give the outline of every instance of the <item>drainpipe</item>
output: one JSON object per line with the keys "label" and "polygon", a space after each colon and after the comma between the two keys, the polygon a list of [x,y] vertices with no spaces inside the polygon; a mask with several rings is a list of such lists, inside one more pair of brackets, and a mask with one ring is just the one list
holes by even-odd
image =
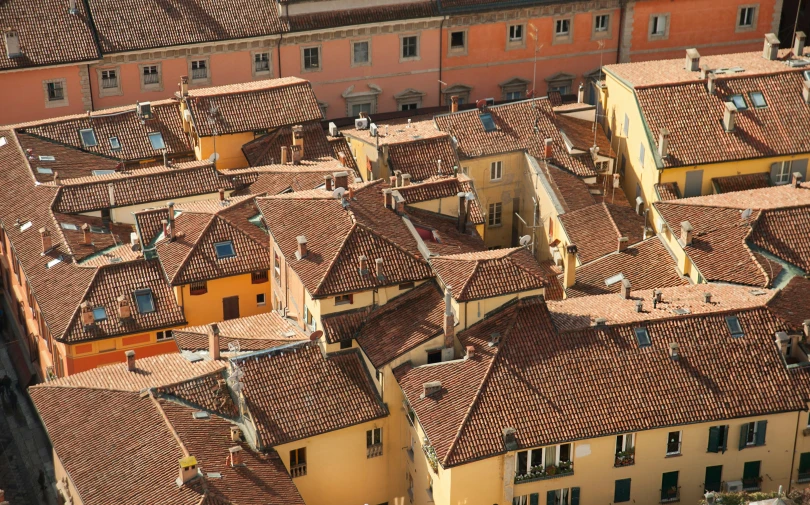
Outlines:
{"label": "drainpipe", "polygon": [[86,68],[88,75],[88,83],[90,91],[91,109],[89,110],[93,111],[95,110],[93,97],[92,82],[92,78],[90,72],[90,65],[88,64],[87,63]]}
{"label": "drainpipe", "polygon": [[443,26],[446,16],[443,16],[440,23],[439,34],[440,38],[439,49],[439,57],[438,96],[438,106],[441,107],[442,105],[442,73],[443,51]]}
{"label": "drainpipe", "polygon": [[278,41],[277,51],[278,69],[278,78],[282,78],[281,54],[281,45],[283,38],[283,33],[281,33],[279,38]]}
{"label": "drainpipe", "polygon": [[788,486],[786,495],[790,493],[792,486],[792,478],[794,470],[796,451],[797,440],[799,431],[799,427],[801,426],[801,421],[802,415],[804,411],[799,411],[797,414],[797,420],[796,435],[794,438],[794,447],[792,455],[791,466],[788,482]]}
{"label": "drainpipe", "polygon": [[625,16],[626,8],[626,0],[620,0],[620,13],[618,27],[619,27],[618,32],[617,57],[616,63],[621,63],[621,52],[623,32],[623,20]]}

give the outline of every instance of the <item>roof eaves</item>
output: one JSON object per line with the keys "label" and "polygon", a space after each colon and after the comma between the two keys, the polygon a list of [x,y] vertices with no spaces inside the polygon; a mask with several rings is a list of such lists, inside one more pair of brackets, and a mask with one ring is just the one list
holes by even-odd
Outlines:
{"label": "roof eaves", "polygon": [[325,271],[315,288],[311,294],[314,297],[320,295],[323,287],[326,281],[334,269],[337,262],[337,259],[343,251],[349,239],[356,231],[358,224],[352,217],[353,224],[341,243],[335,255],[331,260],[326,272]]}
{"label": "roof eaves", "polygon": [[180,265],[175,272],[173,276],[169,278],[169,282],[174,286],[177,281],[188,264],[189,261],[194,252],[198,249],[198,246],[210,229],[215,220],[218,216],[212,213],[211,217],[198,237],[194,244],[189,250]]}

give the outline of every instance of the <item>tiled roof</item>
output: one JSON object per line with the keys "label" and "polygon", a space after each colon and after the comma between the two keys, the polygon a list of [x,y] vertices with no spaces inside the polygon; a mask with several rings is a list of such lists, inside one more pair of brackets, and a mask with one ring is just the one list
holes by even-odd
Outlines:
{"label": "tiled roof", "polygon": [[748,209],[763,210],[810,205],[810,185],[806,183],[798,188],[785,185],[719,194],[715,194],[678,200],[677,204],[721,207],[742,210]]}
{"label": "tiled roof", "polygon": [[341,132],[346,136],[377,146],[407,142],[446,136],[448,134],[438,129],[432,115],[421,115],[408,118],[399,118],[377,122],[378,129],[376,137],[372,137],[369,129],[357,129],[353,127],[342,128]]}
{"label": "tiled roof", "polygon": [[[227,41],[280,33],[283,29],[276,5],[250,0],[230,0],[223,2],[208,0],[186,0],[171,4],[157,4],[139,0],[130,0],[125,3],[118,3],[107,0],[88,0],[102,51],[106,53],[112,53],[218,41]],[[250,11],[251,17],[247,20],[238,14]],[[172,88],[176,83],[163,83],[167,87]],[[147,24],[143,23],[145,17],[151,21]]]}
{"label": "tiled roof", "polygon": [[639,243],[644,237],[645,218],[635,213],[634,209],[627,207],[603,203],[560,215],[559,219],[571,244],[577,245],[579,262],[584,264],[618,250],[618,238],[627,236],[630,244]]}
{"label": "tiled roof", "polygon": [[[132,226],[124,223],[115,223],[105,224],[100,217],[81,215],[53,214],[59,224],[66,242],[76,261],[80,261],[122,244],[128,244],[131,238],[131,234],[134,230]],[[84,233],[82,229],[85,223],[91,226],[90,231],[91,244],[84,244]]]}
{"label": "tiled roof", "polygon": [[568,298],[581,296],[619,293],[622,285],[620,280],[610,286],[606,285],[606,279],[621,274],[631,282],[631,290],[642,290],[690,284],[688,279],[681,277],[676,270],[676,263],[659,239],[655,237],[634,245],[630,245],[625,251],[612,253],[577,268],[575,285],[564,290]]}
{"label": "tiled roof", "polygon": [[[397,190],[405,200],[406,204],[413,204],[442,198],[457,197],[460,192],[476,194],[472,179],[462,174],[454,177],[450,176],[439,177],[433,176],[423,182],[397,188]],[[483,224],[485,220],[479,199],[475,197],[470,203],[468,221],[474,224]]]}
{"label": "tiled roof", "polygon": [[778,291],[768,303],[768,308],[780,318],[792,326],[794,330],[801,330],[804,322],[810,318],[810,279],[804,278],[800,276],[794,276],[788,283],[788,284]]}
{"label": "tiled roof", "polygon": [[313,343],[303,343],[285,348],[259,352],[236,360],[243,372],[244,394],[263,446],[268,447],[283,444],[387,416],[388,411],[381,399],[361,357],[357,350],[347,350],[323,356],[319,347]]}
{"label": "tiled roof", "polygon": [[134,213],[136,227],[138,231],[139,237],[144,247],[148,246],[151,243],[163,232],[162,220],[168,218],[168,211],[167,207],[160,207],[162,208],[150,209]]}
{"label": "tiled roof", "polygon": [[[199,195],[216,193],[220,189],[233,189],[237,188],[230,175],[219,173],[208,161],[179,164],[169,168],[164,167],[135,170],[108,175],[64,181],[54,202],[54,211],[65,213],[75,213],[86,212],[109,208],[121,207]],[[113,189],[113,199],[110,198],[110,183]]]}
{"label": "tiled roof", "polygon": [[[304,340],[308,338],[295,323],[281,317],[276,311],[224,321],[217,323],[219,331],[220,351],[224,352],[229,351],[229,344],[237,341],[241,351],[253,351],[267,349],[281,345],[285,345],[298,340]],[[208,333],[211,325],[203,325],[175,330],[173,334],[179,348],[183,350],[197,351],[209,349]]]}
{"label": "tiled roof", "polygon": [[602,127],[599,123],[564,114],[555,114],[555,121],[560,129],[568,138],[576,149],[587,151],[595,144],[599,149],[599,155],[612,158],[616,158],[616,154]]}
{"label": "tiled roof", "polygon": [[156,388],[157,393],[171,399],[179,399],[184,403],[199,407],[204,410],[215,413],[220,416],[235,419],[239,418],[239,409],[232,397],[222,369],[202,376],[168,385],[163,385]]}
{"label": "tiled roof", "polygon": [[564,288],[557,276],[562,273],[562,269],[555,264],[553,260],[546,260],[539,263],[540,268],[544,273],[546,281],[546,286],[544,292],[544,299],[550,301],[563,299]]}
{"label": "tiled roof", "polygon": [[[18,36],[22,56],[9,58],[5,49],[0,53],[0,71],[42,66],[97,60],[101,57],[94,37],[93,28],[84,2],[76,2],[77,11],[75,15],[69,13],[68,4],[56,6],[45,0],[10,0],[0,4],[0,17],[4,28],[14,30]],[[48,30],[42,30],[47,26]]]}
{"label": "tiled roof", "polygon": [[246,169],[230,170],[227,174],[246,187],[238,192],[238,194],[266,195],[270,196],[280,194],[288,190],[297,191],[312,190],[324,185],[326,176],[339,171],[347,171],[346,167],[341,166],[336,160],[330,158],[313,161],[305,161],[298,165],[270,165],[253,167]]}
{"label": "tiled roof", "polygon": [[575,156],[569,155],[555,122],[555,116],[548,99],[533,99],[490,107],[486,109],[494,122],[495,130],[487,132],[480,118],[481,113],[478,109],[437,116],[435,120],[438,127],[456,138],[458,142],[457,149],[460,159],[466,159],[524,150],[536,158],[543,158],[545,138],[552,138],[552,155],[548,162],[580,176],[595,176],[594,164],[590,154]]}
{"label": "tiled roof", "polygon": [[[189,96],[184,99],[192,115],[195,131],[200,137],[228,134],[261,130],[270,130],[283,126],[289,126],[323,119],[322,115],[309,81],[295,77],[284,78],[207,88],[189,91]],[[210,119],[210,110],[216,109],[216,120],[212,123]],[[246,109],[252,112],[245,115]]]}
{"label": "tiled roof", "polygon": [[750,238],[753,244],[790,263],[797,266],[805,272],[810,274],[810,205],[806,206],[769,210],[763,212],[755,224]]}
{"label": "tiled roof", "polygon": [[[61,117],[56,120],[39,121],[17,126],[18,131],[60,143],[92,153],[99,154],[115,160],[135,160],[162,157],[164,151],[153,147],[148,136],[149,133],[157,132],[161,134],[169,156],[191,153],[193,148],[182,126],[178,102],[171,100],[151,102],[152,119],[142,120],[138,116],[134,105],[120,107],[112,109],[104,109],[86,114]],[[91,147],[84,147],[79,132],[83,129],[93,129],[98,145]],[[113,150],[109,139],[116,136],[120,145],[120,150]]]}
{"label": "tiled roof", "polygon": [[358,171],[358,167],[356,161],[346,138],[341,136],[336,138],[332,137],[329,137],[329,142],[332,149],[332,157],[339,160],[339,153],[343,153],[345,156],[347,167],[354,171],[356,174]]}
{"label": "tiled roof", "polygon": [[369,306],[358,309],[325,315],[321,319],[326,341],[331,344],[339,343],[343,341],[350,341],[356,337],[357,333],[366,320],[372,308]]}
{"label": "tiled roof", "polygon": [[748,174],[732,176],[713,178],[712,182],[716,193],[723,193],[756,189],[765,188],[770,186],[770,178],[768,173],[757,173],[753,174]]}
{"label": "tiled roof", "polygon": [[414,226],[422,241],[431,255],[448,255],[481,251],[486,249],[485,243],[475,228],[468,226],[465,233],[460,233],[457,228],[458,219],[409,206],[407,210],[409,220]]}
{"label": "tiled roof", "polygon": [[[422,258],[415,240],[399,215],[383,207],[382,189],[387,188],[380,180],[372,183],[354,184],[354,197],[347,212],[329,191],[316,190],[256,199],[278,247],[313,297],[321,297],[430,278],[433,272]],[[298,246],[297,236],[306,236],[308,253],[304,259],[294,259]],[[362,254],[368,259],[369,273],[359,273],[358,258]],[[376,258],[382,258],[386,277],[378,279],[375,270]],[[295,220],[280,220],[273,216],[296,216]]]}
{"label": "tiled roof", "polygon": [[543,271],[529,251],[523,247],[508,249],[502,249],[436,257],[431,260],[434,269],[445,285],[451,286],[454,298],[461,302],[494,297],[519,292],[543,289],[545,285],[545,277]]}
{"label": "tiled roof", "polygon": [[[162,235],[157,245],[157,251],[164,269],[172,285],[178,285],[259,271],[268,271],[271,265],[267,236],[264,230],[248,220],[260,213],[251,196],[221,201],[197,202],[177,207],[182,211],[174,220],[174,240],[168,240]],[[234,257],[218,258],[215,249],[215,243],[231,241],[235,253]]]}
{"label": "tiled roof", "polygon": [[[83,327],[81,314],[78,308],[67,330],[61,340],[72,343],[134,333],[138,333],[186,324],[185,318],[164,275],[159,262],[142,260],[107,265],[98,269],[90,286],[80,303],[87,301],[95,308],[104,306],[107,316],[106,320],[96,320],[95,324],[88,328]],[[135,299],[134,291],[148,288],[151,292],[155,311],[141,314]],[[120,319],[118,309],[118,298],[121,294],[126,296],[131,308],[131,318],[124,320]]]}
{"label": "tiled roof", "polygon": [[[261,136],[243,145],[242,150],[250,166],[274,165],[281,163],[281,148],[293,145],[292,126],[283,126],[269,134]],[[304,151],[304,160],[314,160],[333,157],[333,149],[320,123],[314,122],[303,125]]]}
{"label": "tiled roof", "polygon": [[434,1],[411,3],[370,7],[366,8],[341,10],[290,16],[284,20],[288,22],[290,31],[304,31],[363,24],[373,24],[400,20],[433,17],[438,15],[438,10]]}
{"label": "tiled roof", "polygon": [[[504,453],[503,428],[513,427],[518,448],[523,449],[628,432],[804,409],[804,404],[774,347],[773,334],[786,326],[763,308],[736,312],[746,336],[733,339],[727,328],[724,312],[644,323],[652,341],[650,347],[639,348],[632,324],[558,334],[540,297],[520,301],[458,335],[462,345],[475,347],[472,360],[418,368],[403,366],[394,370],[400,385],[443,466],[448,467]],[[423,381],[442,380],[442,392],[421,399]],[[502,336],[492,358],[487,342],[493,330]],[[678,343],[680,360],[669,358],[669,343]],[[677,407],[672,405],[672,397],[678,397]],[[616,405],[621,405],[621,415],[616,415]],[[718,362],[718,354],[727,358]]]}
{"label": "tiled roof", "polygon": [[[84,151],[76,147],[24,133],[18,133],[17,138],[21,145],[26,151],[31,172],[37,181],[43,183],[53,181],[54,173],[58,173],[61,179],[92,176],[94,170],[115,170],[120,167],[120,161]],[[53,156],[56,160],[50,161],[40,160],[38,156]]]}
{"label": "tiled roof", "polygon": [[659,183],[654,185],[655,190],[659,200],[661,201],[676,200],[681,198],[680,193],[677,182],[672,182],[668,183]]}
{"label": "tiled roof", "polygon": [[551,184],[551,188],[565,212],[572,212],[593,205],[596,201],[595,197],[590,191],[587,184],[583,180],[576,176],[551,165],[547,166],[544,163],[541,167]]}
{"label": "tiled roof", "polygon": [[[405,174],[410,174],[412,181],[420,181],[443,175],[453,174],[454,169],[459,170],[460,163],[452,142],[449,136],[445,136],[399,143],[388,144],[388,162],[391,170],[398,170]],[[438,160],[441,160],[441,174],[439,174]]]}
{"label": "tiled roof", "polygon": [[[668,156],[661,161],[664,168],[687,166],[810,152],[810,140],[804,126],[810,122],[810,112],[802,96],[803,73],[798,70],[789,70],[775,74],[751,77],[726,77],[716,79],[716,92],[709,95],[704,82],[693,82],[636,89],[636,94],[650,132],[656,137],[663,127],[669,131]],[[726,133],[722,121],[726,103],[734,94],[741,94],[748,102],[748,109],[737,111],[734,131]],[[755,108],[749,97],[749,92],[763,92],[767,107]],[[780,128],[771,128],[776,123]]]}

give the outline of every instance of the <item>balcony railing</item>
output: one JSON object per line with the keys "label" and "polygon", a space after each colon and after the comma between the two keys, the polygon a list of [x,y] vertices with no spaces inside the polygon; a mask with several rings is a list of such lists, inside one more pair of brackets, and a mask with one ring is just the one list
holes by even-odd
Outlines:
{"label": "balcony railing", "polygon": [[661,490],[661,496],[660,503],[669,503],[676,502],[680,501],[680,486]]}
{"label": "balcony railing", "polygon": [[144,74],[143,79],[143,83],[147,85],[150,84],[155,84],[159,83],[159,74],[155,73],[152,73],[148,74]]}
{"label": "balcony railing", "polygon": [[367,458],[372,458],[377,457],[382,455],[383,451],[383,447],[382,443],[376,443],[378,444],[373,444],[367,447]]}
{"label": "balcony railing", "polygon": [[197,69],[192,69],[192,79],[195,80],[207,79],[207,68],[195,68]]}
{"label": "balcony railing", "polygon": [[798,475],[797,482],[801,483],[808,482],[810,481],[810,472],[799,472]]}
{"label": "balcony railing", "polygon": [[743,491],[759,491],[761,488],[761,480],[762,482],[761,476],[757,478],[745,479],[742,480],[743,484]]}
{"label": "balcony railing", "polygon": [[574,471],[572,462],[565,461],[567,462],[562,462],[557,465],[548,465],[544,467],[540,465],[530,468],[526,474],[519,474],[515,476],[514,484],[564,477],[569,475],[573,475]]}
{"label": "balcony railing", "polygon": [[295,465],[290,466],[290,475],[294,478],[304,476],[307,474],[307,467],[306,463]]}
{"label": "balcony railing", "polygon": [[620,467],[634,465],[635,461],[634,460],[634,453],[630,452],[620,452],[615,455],[615,459],[614,466],[616,467]]}

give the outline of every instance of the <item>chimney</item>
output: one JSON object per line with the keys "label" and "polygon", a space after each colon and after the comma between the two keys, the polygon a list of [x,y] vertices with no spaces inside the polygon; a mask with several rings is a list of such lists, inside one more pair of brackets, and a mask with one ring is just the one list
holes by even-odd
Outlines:
{"label": "chimney", "polygon": [[231,426],[230,429],[230,437],[231,441],[236,442],[238,442],[242,440],[242,433],[241,429],[237,426]]}
{"label": "chimney", "polygon": [[54,185],[59,186],[61,186],[61,179],[60,179],[58,171],[54,171],[53,176],[53,181]]}
{"label": "chimney", "polygon": [[457,193],[458,199],[458,213],[457,228],[460,233],[465,233],[466,229],[467,214],[466,203],[466,193],[462,192]]}
{"label": "chimney", "polygon": [[83,232],[83,238],[82,243],[85,245],[91,245],[92,241],[90,233],[90,228],[89,224],[85,223],[84,223],[81,228]]}
{"label": "chimney", "polygon": [[342,167],[346,167],[347,165],[347,157],[345,153],[341,152],[338,153],[338,158],[339,162]]}
{"label": "chimney", "polygon": [[10,29],[5,31],[5,41],[7,56],[9,59],[17,57],[22,56],[20,42],[18,33],[15,31]]}
{"label": "chimney", "polygon": [[397,193],[396,195],[392,195],[395,203],[395,210],[398,215],[405,215],[405,201],[403,197]]}
{"label": "chimney", "polygon": [[804,100],[806,104],[810,105],[810,80],[807,80],[803,81],[802,91],[802,95]]}
{"label": "chimney", "polygon": [[780,42],[776,35],[773,33],[769,33],[765,35],[763,53],[763,58],[770,60],[776,60],[778,56],[778,53]]}
{"label": "chimney", "polygon": [[[69,13],[73,15],[76,15],[78,11],[77,10],[76,0],[69,0]],[[0,502],[2,501],[1,499]]]}
{"label": "chimney", "polygon": [[245,466],[242,462],[241,453],[243,448],[239,445],[228,448],[229,454],[228,458],[229,458],[231,467],[240,466]]}
{"label": "chimney", "polygon": [[669,133],[666,128],[661,128],[659,136],[659,143],[658,148],[660,157],[663,159],[667,158],[668,154],[668,149]]}
{"label": "chimney", "polygon": [[289,163],[289,149],[286,145],[281,147],[280,164],[285,165]]}
{"label": "chimney", "polygon": [[553,140],[550,138],[546,138],[544,141],[544,159],[548,159],[552,157],[552,146]]}
{"label": "chimney", "polygon": [[384,189],[382,192],[384,196],[384,207],[389,209],[393,208],[392,201],[392,190],[390,189]]}
{"label": "chimney", "polygon": [[298,145],[290,145],[291,155],[293,165],[299,165],[303,159],[303,150],[302,146]]}
{"label": "chimney", "polygon": [[368,270],[367,257],[363,255],[358,256],[359,271],[360,275],[364,275],[368,274]]}
{"label": "chimney", "polygon": [[51,235],[47,228],[41,228],[39,231],[41,236],[42,244],[42,253],[43,255],[50,251],[53,248]]}
{"label": "chimney", "polygon": [[402,185],[403,187],[408,186],[410,185],[411,175],[406,173],[407,174],[402,174]]}
{"label": "chimney", "polygon": [[686,60],[685,69],[692,72],[696,72],[700,70],[700,56],[698,50],[695,48],[690,48],[686,50]]}
{"label": "chimney", "polygon": [[173,228],[174,223],[175,211],[174,213],[175,204],[173,201],[169,201],[167,205],[167,211],[168,217],[167,219],[171,228]]}
{"label": "chimney", "polygon": [[678,344],[673,342],[669,344],[669,355],[672,360],[676,360],[676,362],[679,358],[679,346]]}
{"label": "chimney", "polygon": [[707,83],[706,83],[708,95],[714,95],[715,93],[715,75],[713,72],[709,72],[707,76]]}
{"label": "chimney", "polygon": [[803,56],[805,46],[806,36],[803,31],[797,31],[795,35],[793,50],[794,56]]}
{"label": "chimney", "polygon": [[689,221],[682,221],[681,224],[681,233],[680,240],[683,246],[688,246],[692,245],[692,237],[693,227]]}
{"label": "chimney", "polygon": [[442,387],[442,383],[439,381],[431,381],[423,383],[423,393],[421,397],[423,399],[431,396],[441,391]]}
{"label": "chimney", "polygon": [[710,304],[712,300],[712,293],[710,292],[704,292],[703,295],[703,299],[704,303]]}
{"label": "chimney", "polygon": [[224,201],[225,199],[225,190],[222,188],[221,187],[218,191],[220,201]]}
{"label": "chimney", "polygon": [[731,132],[735,130],[735,118],[737,111],[736,106],[731,102],[725,102],[724,104],[725,106],[723,120],[723,124],[725,132]]}
{"label": "chimney", "polygon": [[395,187],[400,187],[402,184],[402,172],[398,170],[395,170],[394,173],[395,179],[396,177],[396,182]]}
{"label": "chimney", "polygon": [[213,323],[209,325],[207,332],[209,344],[208,345],[209,355],[212,360],[216,361],[220,359],[220,331],[217,323]]}
{"label": "chimney", "polygon": [[341,187],[348,190],[348,171],[342,171],[340,172],[336,172],[332,175],[334,175],[335,187]]}
{"label": "chimney", "polygon": [[115,205],[115,195],[114,184],[112,183],[108,183],[108,190],[110,207],[114,207]]}
{"label": "chimney", "polygon": [[439,175],[443,175],[442,170],[442,161],[441,159],[437,159],[437,174]]}
{"label": "chimney", "polygon": [[161,220],[163,226],[163,230],[164,236],[167,240],[171,240],[172,236],[171,235],[171,227],[169,223],[168,219],[165,219]]}
{"label": "chimney", "polygon": [[638,314],[639,313],[643,312],[643,300],[641,299],[639,299],[635,301],[635,310]]}
{"label": "chimney", "polygon": [[188,95],[188,76],[181,76],[180,83],[179,88],[180,86],[180,91],[181,97],[187,97]]}
{"label": "chimney", "polygon": [[621,290],[620,294],[623,299],[630,299],[631,289],[631,284],[630,280],[625,278],[621,282]]}
{"label": "chimney", "polygon": [[332,176],[328,174],[324,176],[325,184],[325,190],[330,192],[334,190],[333,184],[333,180],[334,180]]}
{"label": "chimney", "polygon": [[119,317],[122,321],[131,318],[131,308],[129,300],[127,295],[121,295],[117,298],[118,304],[118,309]]}
{"label": "chimney", "polygon": [[622,252],[626,250],[628,246],[629,241],[629,237],[619,237],[618,240],[618,252]]}
{"label": "chimney", "polygon": [[187,456],[179,460],[180,472],[180,476],[176,482],[179,487],[181,487],[197,477],[198,476],[197,461],[194,456]]}
{"label": "chimney", "polygon": [[444,296],[445,309],[444,320],[444,348],[452,348],[454,345],[454,338],[455,334],[454,332],[455,320],[452,305],[452,289],[450,286],[446,286]]}
{"label": "chimney", "polygon": [[578,103],[584,103],[584,92],[585,88],[584,83],[580,83],[577,94]]}
{"label": "chimney", "polygon": [[376,275],[378,280],[384,280],[385,278],[384,266],[382,258],[378,258],[376,259],[375,260],[375,269]]}
{"label": "chimney", "polygon": [[305,156],[304,143],[304,134],[302,125],[296,125],[292,127],[293,139],[293,145],[300,147],[301,156],[302,160]]}
{"label": "chimney", "polygon": [[806,320],[804,320],[802,324],[803,330],[805,337],[810,337],[810,319]]}
{"label": "chimney", "polygon": [[803,179],[802,174],[799,172],[792,172],[791,184],[793,188],[798,188],[801,183]]}
{"label": "chimney", "polygon": [[135,359],[135,351],[133,350],[127,350],[125,353],[127,365],[127,368],[129,372],[133,372],[136,370]]}
{"label": "chimney", "polygon": [[576,276],[577,246],[572,244],[566,247],[566,258],[564,274],[564,287],[568,288],[574,285],[576,281]]}
{"label": "chimney", "polygon": [[296,259],[300,260],[306,257],[308,253],[307,246],[307,240],[305,236],[302,235],[297,237],[297,245],[298,243],[296,254]]}
{"label": "chimney", "polygon": [[80,305],[81,309],[81,313],[82,323],[85,329],[94,325],[95,320],[94,319],[93,309],[92,305],[89,301],[85,301]]}
{"label": "chimney", "polygon": [[454,95],[452,96],[451,97],[451,113],[455,113],[458,112],[458,105],[459,97]]}

